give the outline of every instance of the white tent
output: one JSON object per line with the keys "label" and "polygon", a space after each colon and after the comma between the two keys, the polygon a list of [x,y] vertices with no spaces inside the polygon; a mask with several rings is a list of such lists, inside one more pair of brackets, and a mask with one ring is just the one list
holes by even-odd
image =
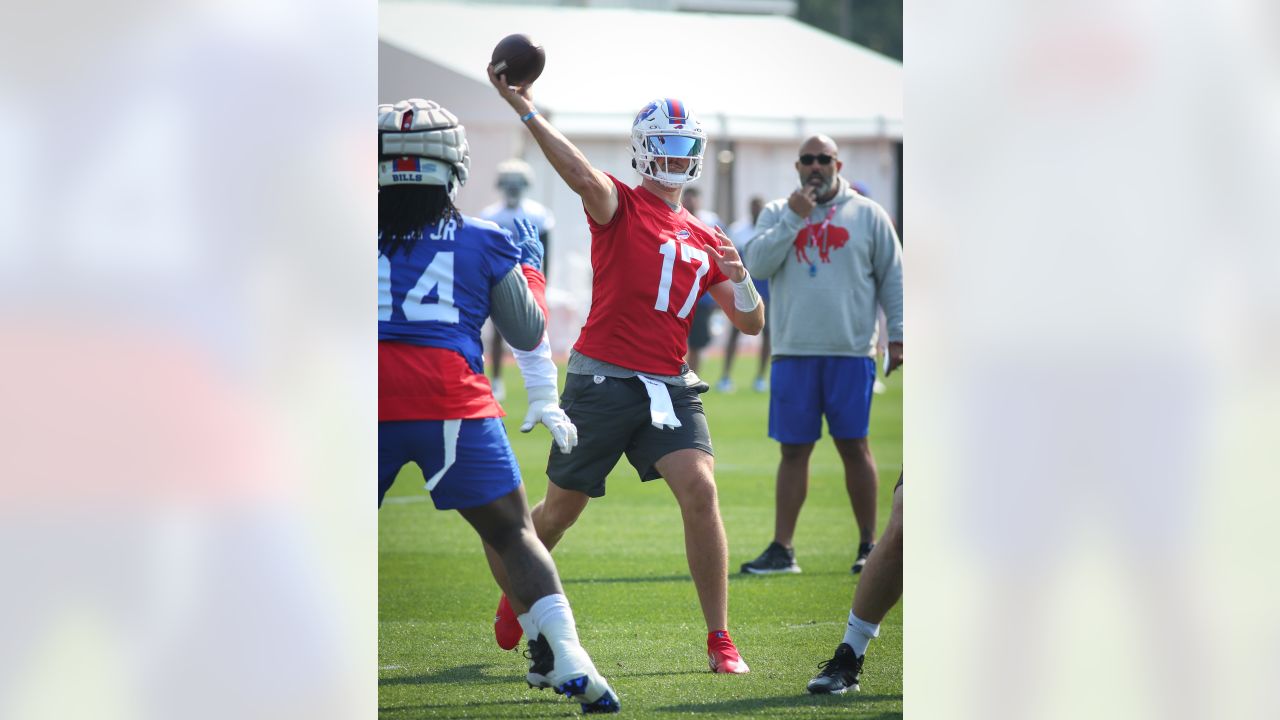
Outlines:
{"label": "white tent", "polygon": [[893,216],[898,212],[898,166],[895,145],[903,136],[902,64],[787,17],[644,11],[638,10],[384,0],[380,5],[379,103],[420,96],[435,100],[461,117],[472,145],[472,177],[459,199],[459,208],[472,215],[497,198],[495,165],[515,155],[530,161],[537,177],[531,196],[551,208],[559,221],[551,245],[551,299],[557,316],[552,338],[559,347],[574,341],[590,297],[589,235],[580,202],[554,173],[512,111],[489,84],[485,70],[496,42],[506,35],[522,31],[546,48],[547,68],[532,88],[536,105],[598,167],[633,185],[640,177],[630,168],[629,129],[636,112],[653,98],[678,97],[702,118],[710,139],[707,169],[698,181],[708,205],[726,220],[743,215],[752,194],[770,200],[788,194],[798,182],[793,166],[799,142],[815,132],[832,136],[840,145],[845,177],[860,181]]}

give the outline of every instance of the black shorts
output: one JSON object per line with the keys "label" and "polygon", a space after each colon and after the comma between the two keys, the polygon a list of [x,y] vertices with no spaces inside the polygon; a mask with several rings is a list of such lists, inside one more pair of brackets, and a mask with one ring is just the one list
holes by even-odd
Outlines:
{"label": "black shorts", "polygon": [[682,425],[678,428],[658,429],[651,424],[649,396],[643,382],[636,378],[618,378],[569,373],[561,399],[561,406],[578,429],[579,443],[570,454],[563,454],[552,444],[546,473],[551,482],[564,489],[582,492],[593,498],[605,495],[605,480],[624,452],[643,482],[662,477],[654,465],[659,459],[674,451],[693,448],[713,455],[709,429],[699,394],[707,389],[706,383],[693,387],[668,387],[676,415]]}

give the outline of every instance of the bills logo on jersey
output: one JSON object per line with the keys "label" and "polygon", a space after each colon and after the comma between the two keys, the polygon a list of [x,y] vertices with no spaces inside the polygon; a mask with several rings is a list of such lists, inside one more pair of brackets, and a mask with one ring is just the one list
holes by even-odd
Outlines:
{"label": "bills logo on jersey", "polygon": [[675,232],[675,238],[678,240],[688,240],[690,237],[690,232],[686,229],[682,229]]}

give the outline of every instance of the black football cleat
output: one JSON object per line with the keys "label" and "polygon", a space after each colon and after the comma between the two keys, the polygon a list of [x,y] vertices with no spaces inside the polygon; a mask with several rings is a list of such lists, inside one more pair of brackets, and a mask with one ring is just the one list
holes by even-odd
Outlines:
{"label": "black football cleat", "polygon": [[531,664],[527,676],[527,681],[530,687],[543,689],[552,687],[550,676],[554,667],[555,656],[545,637],[540,636],[536,639],[531,639],[527,642],[528,647],[524,654]]}
{"label": "black football cleat", "polygon": [[863,543],[859,545],[857,557],[851,568],[851,574],[859,574],[865,566],[870,553],[875,546],[875,543]]}
{"label": "black football cleat", "polygon": [[848,644],[842,642],[837,648],[832,659],[819,664],[821,672],[808,682],[807,691],[813,694],[841,694],[852,688],[857,693],[860,689],[858,679],[861,672],[865,656],[857,656]]}
{"label": "black football cleat", "polygon": [[742,564],[741,572],[745,574],[762,574],[801,573],[801,568],[796,564],[794,550],[786,548],[776,542],[771,542],[762,554],[752,561]]}

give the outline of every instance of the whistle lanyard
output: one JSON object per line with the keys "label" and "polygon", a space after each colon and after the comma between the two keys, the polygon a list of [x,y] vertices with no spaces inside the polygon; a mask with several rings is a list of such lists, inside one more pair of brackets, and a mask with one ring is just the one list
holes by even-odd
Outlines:
{"label": "whistle lanyard", "polygon": [[[823,220],[819,223],[806,223],[806,228],[811,242],[816,243],[819,250],[826,247],[831,221],[837,209],[837,205],[832,205],[828,210]],[[817,270],[816,263],[812,260],[809,261],[809,275],[811,278],[816,277]],[[821,232],[821,240],[818,239],[818,232]]]}

